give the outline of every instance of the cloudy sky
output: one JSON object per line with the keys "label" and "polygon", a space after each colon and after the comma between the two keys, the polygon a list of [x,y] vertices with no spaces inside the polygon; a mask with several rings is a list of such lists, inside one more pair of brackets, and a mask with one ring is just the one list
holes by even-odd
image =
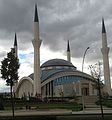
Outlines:
{"label": "cloudy sky", "polygon": [[[41,47],[41,64],[47,60],[55,58],[59,58],[66,59],[66,52],[67,40],[71,41],[70,42],[71,51],[72,59],[72,63],[76,66],[78,70],[81,70],[82,60],[85,51],[87,47],[91,48],[88,50],[85,58],[84,71],[85,72],[89,73],[88,66],[96,63],[100,60],[102,63],[101,42],[101,20],[104,16],[108,40],[108,45],[110,48],[109,58],[110,62],[111,76],[112,74],[112,33],[112,0],[0,0],[0,61],[3,59],[13,46],[15,32],[17,33],[18,45],[18,51],[20,63],[21,65],[19,70],[19,74],[20,78],[28,75],[33,72],[33,47],[32,43],[33,35],[33,25],[34,11],[34,7],[35,3],[37,3],[40,26],[40,37],[43,41]],[[5,86],[4,81],[0,79],[0,92],[7,91],[9,88]]]}

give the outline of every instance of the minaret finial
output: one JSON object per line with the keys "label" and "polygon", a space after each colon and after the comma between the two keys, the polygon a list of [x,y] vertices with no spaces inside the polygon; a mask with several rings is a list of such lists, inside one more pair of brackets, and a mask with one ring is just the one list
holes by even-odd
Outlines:
{"label": "minaret finial", "polygon": [[104,22],[104,18],[102,16],[102,33],[106,33],[105,25]]}
{"label": "minaret finial", "polygon": [[17,37],[15,32],[15,34],[14,45],[15,46],[17,46]]}
{"label": "minaret finial", "polygon": [[67,51],[68,52],[70,52],[69,40],[68,39]]}
{"label": "minaret finial", "polygon": [[34,22],[39,22],[38,18],[37,5],[36,3],[35,6],[35,11]]}

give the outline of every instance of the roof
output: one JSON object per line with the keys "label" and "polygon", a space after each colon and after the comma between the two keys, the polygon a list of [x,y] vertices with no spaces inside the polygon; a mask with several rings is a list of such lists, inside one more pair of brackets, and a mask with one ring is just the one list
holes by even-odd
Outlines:
{"label": "roof", "polygon": [[[56,76],[60,73],[66,72],[65,73],[75,72],[73,73],[78,72],[80,73],[80,71],[77,71],[75,66],[73,66],[73,64],[65,60],[61,59],[53,59],[49,60],[43,64],[42,64],[41,69],[40,73],[41,71],[41,79],[40,77],[41,81],[44,81],[54,76]],[[90,75],[83,73],[82,76],[83,77],[85,78],[87,76],[88,79],[92,79],[90,77]],[[30,77],[33,81],[34,79],[34,73],[31,74],[27,77]],[[44,67],[52,67],[52,69],[42,69],[42,68],[46,68]],[[57,67],[56,69],[56,66],[63,66],[61,67]]]}
{"label": "roof", "polygon": [[75,67],[71,62],[61,59],[53,59],[49,60],[41,65],[41,68],[45,67],[58,66],[64,66]]}
{"label": "roof", "polygon": [[[57,73],[66,72],[72,72],[77,70],[73,69],[69,69],[71,68],[67,69],[62,69],[64,68],[60,69],[55,69],[45,70],[41,70],[41,80],[43,81],[51,77],[56,75]],[[34,73],[31,74],[27,77],[30,77],[33,81],[34,79]]]}
{"label": "roof", "polygon": [[[52,59],[47,61],[41,65],[41,68],[50,67],[53,67],[53,69],[47,69],[43,70],[41,69],[41,80],[45,80],[50,77],[60,72],[64,72],[64,71],[68,72],[76,70],[76,68],[73,64],[68,61],[61,59]],[[34,74],[33,73],[28,76],[29,77],[32,79],[34,79]],[[59,69],[54,68],[57,66],[61,66],[62,68]],[[67,68],[63,68],[64,67],[62,66],[67,66]]]}

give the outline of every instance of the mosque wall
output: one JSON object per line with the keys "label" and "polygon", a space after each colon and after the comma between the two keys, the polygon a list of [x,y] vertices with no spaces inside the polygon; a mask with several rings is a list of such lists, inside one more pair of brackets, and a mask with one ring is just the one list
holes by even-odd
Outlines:
{"label": "mosque wall", "polygon": [[18,93],[17,93],[20,98],[22,97],[31,96],[33,95],[33,85],[30,81],[26,80],[23,80],[18,89]]}

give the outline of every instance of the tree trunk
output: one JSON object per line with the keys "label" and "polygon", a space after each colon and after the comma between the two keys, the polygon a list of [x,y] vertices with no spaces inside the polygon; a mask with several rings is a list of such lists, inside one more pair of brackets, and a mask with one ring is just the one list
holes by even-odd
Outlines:
{"label": "tree trunk", "polygon": [[102,117],[104,120],[104,116],[102,103],[102,97],[101,93],[100,82],[99,77],[98,80],[98,86],[99,96],[99,100],[101,112]]}
{"label": "tree trunk", "polygon": [[11,97],[12,109],[12,116],[13,120],[14,120],[14,101],[13,96],[12,85],[10,87]]}

